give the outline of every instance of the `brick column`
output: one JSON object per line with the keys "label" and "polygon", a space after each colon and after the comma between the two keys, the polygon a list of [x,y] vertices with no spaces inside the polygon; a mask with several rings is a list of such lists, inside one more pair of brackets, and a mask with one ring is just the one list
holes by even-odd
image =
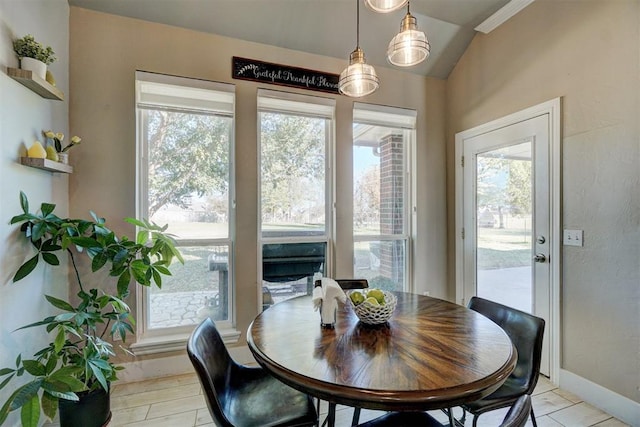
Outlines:
{"label": "brick column", "polygon": [[[380,151],[381,155],[380,166],[380,229],[382,234],[401,234],[403,230],[404,192],[404,160],[403,137],[399,134],[389,134],[380,141]],[[380,251],[380,273],[397,283],[403,282],[403,269],[397,267],[404,265],[403,258],[403,244],[399,242],[381,242]]]}

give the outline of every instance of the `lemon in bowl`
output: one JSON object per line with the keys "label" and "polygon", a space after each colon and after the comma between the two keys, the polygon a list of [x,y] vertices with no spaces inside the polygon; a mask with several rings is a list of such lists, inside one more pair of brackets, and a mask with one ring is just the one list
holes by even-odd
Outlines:
{"label": "lemon in bowl", "polygon": [[[386,323],[391,317],[396,306],[397,302],[396,296],[390,292],[377,289],[371,289],[366,294],[366,296],[359,292],[364,299],[363,301],[356,303],[351,295],[350,298],[354,311],[361,322],[371,325],[374,325]],[[360,296],[355,298],[359,300]]]}

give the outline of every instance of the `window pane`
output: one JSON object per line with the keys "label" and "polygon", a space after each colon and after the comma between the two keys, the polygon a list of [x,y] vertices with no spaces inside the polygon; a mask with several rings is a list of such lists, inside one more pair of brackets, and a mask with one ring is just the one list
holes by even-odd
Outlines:
{"label": "window pane", "polygon": [[325,235],[325,156],[327,120],[323,118],[301,116],[263,111],[260,115],[261,131],[260,149],[261,161],[261,211],[262,224],[261,231],[263,237],[271,237]]}
{"label": "window pane", "polygon": [[408,210],[406,173],[413,131],[404,127],[414,123],[415,115],[410,111],[402,111],[402,115],[397,108],[388,112],[386,107],[365,106],[369,109],[354,109],[353,139],[353,202],[354,258],[354,277],[368,279],[370,287],[391,290],[404,290],[407,286]]}
{"label": "window pane", "polygon": [[183,246],[179,248],[185,260],[184,266],[176,261],[169,267],[173,275],[163,278],[163,287],[149,286],[149,314],[148,325],[149,329],[174,327],[188,325],[197,325],[207,317],[217,320],[227,320],[229,311],[229,282],[228,278],[229,264],[228,258],[229,246]]}
{"label": "window pane", "polygon": [[405,131],[388,127],[354,124],[353,168],[354,180],[354,192],[353,196],[354,210],[354,235],[405,234],[405,184],[404,180],[406,143]]}
{"label": "window pane", "polygon": [[159,224],[169,224],[168,232],[174,234],[178,239],[221,238],[229,238],[229,149],[232,119],[215,115],[157,110],[145,110],[143,115],[145,122],[145,135],[148,145],[149,162],[148,171],[148,209],[151,220]]}
{"label": "window pane", "polygon": [[402,291],[404,289],[405,277],[405,248],[406,244],[405,240],[382,241],[378,240],[372,240],[370,241],[360,241],[354,243],[354,277],[359,278],[367,279],[371,288]]}
{"label": "window pane", "polygon": [[148,218],[160,225],[168,225],[167,231],[174,235],[185,261],[184,265],[177,262],[170,266],[172,277],[163,278],[163,288],[150,287],[147,293],[147,313],[145,330],[195,325],[206,317],[211,317],[217,320],[229,320],[230,287],[229,282],[230,207],[229,200],[230,178],[230,144],[232,133],[232,118],[211,113],[171,110],[159,108],[141,108],[142,125],[144,141],[147,148],[147,196]]}

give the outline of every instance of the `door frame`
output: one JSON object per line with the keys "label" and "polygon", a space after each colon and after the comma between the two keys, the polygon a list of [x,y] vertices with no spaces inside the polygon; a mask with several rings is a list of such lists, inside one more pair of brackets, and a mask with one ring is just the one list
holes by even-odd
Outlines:
{"label": "door frame", "polygon": [[561,152],[561,98],[556,98],[461,132],[456,133],[455,138],[455,249],[456,258],[455,277],[456,282],[455,301],[464,304],[464,264],[463,219],[464,209],[463,178],[463,165],[464,141],[471,138],[542,115],[547,114],[549,130],[549,182],[550,218],[549,253],[548,258],[550,266],[550,317],[549,321],[550,369],[550,380],[557,385],[559,380],[561,354],[560,339],[560,302],[561,280],[561,241],[562,237],[561,226],[561,190],[562,186],[561,165],[562,161]]}

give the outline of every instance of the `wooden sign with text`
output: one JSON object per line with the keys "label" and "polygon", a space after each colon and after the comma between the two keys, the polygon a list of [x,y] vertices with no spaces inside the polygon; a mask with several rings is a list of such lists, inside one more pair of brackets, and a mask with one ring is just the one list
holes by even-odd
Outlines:
{"label": "wooden sign with text", "polygon": [[238,79],[248,80],[298,88],[331,93],[338,94],[338,86],[339,74],[326,73],[297,67],[293,67],[272,63],[237,57],[233,57],[232,70],[232,78]]}

